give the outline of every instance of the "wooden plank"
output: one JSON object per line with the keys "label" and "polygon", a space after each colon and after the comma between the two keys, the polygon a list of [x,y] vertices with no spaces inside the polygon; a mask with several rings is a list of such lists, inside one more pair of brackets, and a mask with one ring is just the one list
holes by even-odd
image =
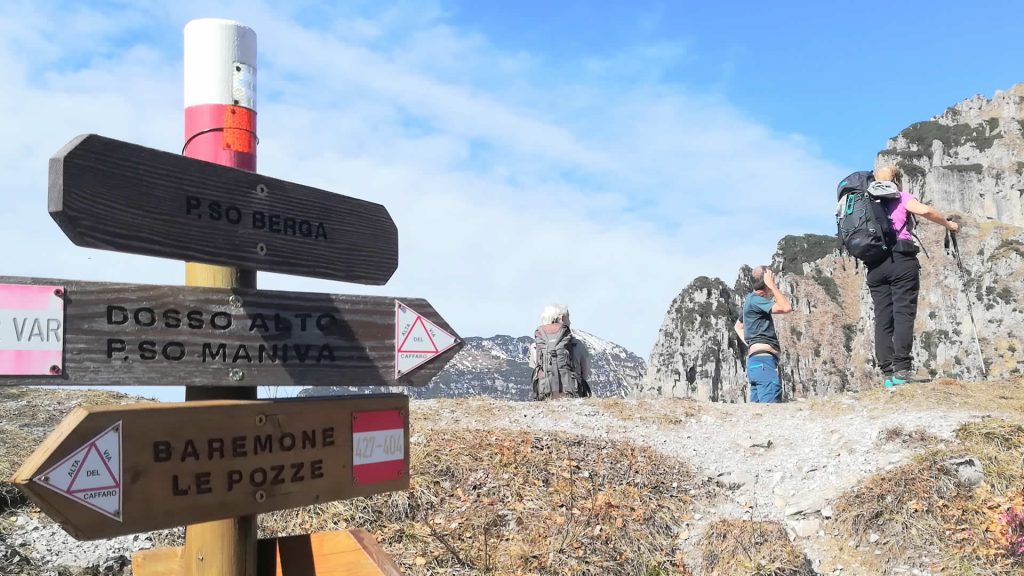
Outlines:
{"label": "wooden plank", "polygon": [[[397,564],[378,543],[368,531],[361,529],[353,529],[348,532],[360,545],[363,550],[371,559],[384,576],[402,576],[402,572]],[[339,571],[339,575],[344,573]]]}
{"label": "wooden plank", "polygon": [[75,137],[49,160],[49,212],[69,239],[79,246],[365,284],[384,285],[398,267],[397,228],[383,205],[232,168],[91,134]]}
{"label": "wooden plank", "polygon": [[[12,479],[38,506],[77,539],[97,539],[211,521],[405,489],[409,487],[408,395],[378,395],[359,397],[265,401],[215,401],[78,408],[25,463]],[[354,425],[362,416],[392,412],[399,414],[398,444],[366,448],[361,437],[355,447]],[[368,459],[396,466],[391,476],[358,480],[353,466]]]}
{"label": "wooden plank", "polygon": [[[257,547],[257,576],[403,576],[398,566],[367,531],[360,529],[347,530],[259,540]],[[137,576],[179,576],[183,574],[182,548],[162,548],[134,553],[132,560],[133,574]]]}
{"label": "wooden plank", "polygon": [[401,576],[401,571],[366,530],[332,532],[277,538],[273,564],[258,564],[258,576]]}
{"label": "wooden plank", "polygon": [[133,576],[183,576],[183,569],[181,555],[183,551],[182,547],[170,547],[134,552],[131,559]]}
{"label": "wooden plank", "polygon": [[[249,386],[426,385],[461,348],[460,342],[419,367],[396,377],[396,299],[388,297],[150,285],[84,282],[67,280],[0,277],[0,284],[29,284],[62,286],[65,292],[63,373],[53,376],[0,376],[0,385],[110,385]],[[402,297],[399,301],[457,338],[457,334],[425,299]]]}

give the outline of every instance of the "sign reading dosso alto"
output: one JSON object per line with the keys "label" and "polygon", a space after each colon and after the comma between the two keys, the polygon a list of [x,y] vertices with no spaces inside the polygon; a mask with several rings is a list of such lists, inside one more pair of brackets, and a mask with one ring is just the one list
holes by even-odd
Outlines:
{"label": "sign reading dosso alto", "polygon": [[13,482],[29,494],[38,506],[79,539],[104,538],[250,514],[260,513],[409,488],[408,395],[380,395],[342,398],[263,401],[214,401],[77,408],[21,467]]}
{"label": "sign reading dosso alto", "polygon": [[[425,300],[307,293],[83,282],[45,279],[0,277],[0,337],[9,323],[11,335],[22,334],[22,340],[0,338],[0,384],[149,385],[222,386],[298,385],[307,386],[426,385],[462,346],[456,334]],[[44,309],[4,310],[4,296],[43,286],[46,292],[31,291]],[[31,370],[24,370],[13,358],[36,358]]]}
{"label": "sign reading dosso alto", "polygon": [[398,266],[397,229],[386,209],[381,205],[240,170],[95,135],[85,135],[75,138],[50,159],[49,212],[66,235],[79,246],[373,285],[385,284]]}

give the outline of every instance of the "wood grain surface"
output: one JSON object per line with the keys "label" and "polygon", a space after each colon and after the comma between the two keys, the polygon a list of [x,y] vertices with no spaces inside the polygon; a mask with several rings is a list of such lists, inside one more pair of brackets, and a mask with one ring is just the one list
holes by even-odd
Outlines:
{"label": "wood grain surface", "polygon": [[372,285],[384,285],[399,265],[397,228],[383,205],[92,134],[75,137],[49,161],[49,212],[65,234],[78,246]]}
{"label": "wood grain surface", "polygon": [[[0,276],[0,284],[29,284],[63,286],[65,297],[63,372],[58,376],[0,377],[0,385],[43,385],[306,386],[426,385],[462,347],[461,342],[426,363],[396,379],[395,370],[396,327],[395,318],[396,298],[292,292],[90,282]],[[425,299],[399,297],[399,301],[457,338],[457,334]]]}
{"label": "wood grain surface", "polygon": [[[226,518],[231,518],[392,491],[409,489],[408,396],[399,394],[350,397],[249,401],[218,400],[178,403],[76,408],[26,461],[12,480],[47,514],[78,539],[106,538]],[[120,430],[120,520],[99,512],[70,497],[46,486],[39,477],[117,424]],[[353,472],[353,420],[362,414],[382,410],[400,410],[404,445],[397,458],[405,461],[399,476],[371,483],[358,483]]]}

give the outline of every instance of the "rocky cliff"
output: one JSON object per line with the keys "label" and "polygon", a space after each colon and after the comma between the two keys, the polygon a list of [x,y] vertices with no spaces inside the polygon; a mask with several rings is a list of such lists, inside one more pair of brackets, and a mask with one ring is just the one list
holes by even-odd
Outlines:
{"label": "rocky cliff", "polygon": [[[916,365],[921,376],[968,379],[1013,377],[1022,374],[1024,319],[1024,148],[1024,89],[1023,84],[989,99],[977,96],[954,106],[938,117],[912,125],[890,140],[878,156],[877,165],[897,163],[907,175],[906,187],[919,198],[946,213],[960,215],[964,228],[958,236],[964,271],[962,275],[953,256],[944,249],[944,230],[924,221],[918,231],[928,256],[922,255],[922,286],[915,332]],[[820,395],[880,385],[873,363],[872,306],[863,278],[865,271],[852,258],[837,256],[833,236],[804,235],[782,238],[771,264],[780,274],[780,288],[792,298],[794,313],[776,318],[783,349],[781,372],[788,397]],[[741,299],[750,289],[739,280],[730,287],[721,280],[698,277],[670,305],[649,362],[648,374],[638,392],[642,395],[662,395],[741,403],[747,395],[742,352],[733,329]]]}
{"label": "rocky cliff", "polygon": [[[408,392],[412,397],[424,399],[481,396],[510,400],[529,400],[532,393],[531,374],[527,358],[527,349],[533,338],[499,335],[490,338],[472,337],[466,338],[464,347],[426,387],[405,389],[396,387],[385,390],[353,387],[304,389],[299,395],[348,394],[366,392]],[[642,358],[620,346],[575,328],[573,332],[587,347],[591,355],[592,374],[589,382],[596,397],[623,397],[632,394],[639,386],[646,371],[646,364]]]}

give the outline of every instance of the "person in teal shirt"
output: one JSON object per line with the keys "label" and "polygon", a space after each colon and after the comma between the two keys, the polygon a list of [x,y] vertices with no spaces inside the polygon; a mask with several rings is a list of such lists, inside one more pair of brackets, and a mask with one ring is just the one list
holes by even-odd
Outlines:
{"label": "person in teal shirt", "polygon": [[773,314],[787,314],[793,311],[788,299],[779,290],[771,270],[766,266],[759,266],[752,269],[753,291],[744,300],[735,329],[740,339],[747,347],[747,374],[750,385],[750,401],[761,403],[776,403],[782,401],[782,392],[778,369],[778,362],[781,350],[773,319]]}

